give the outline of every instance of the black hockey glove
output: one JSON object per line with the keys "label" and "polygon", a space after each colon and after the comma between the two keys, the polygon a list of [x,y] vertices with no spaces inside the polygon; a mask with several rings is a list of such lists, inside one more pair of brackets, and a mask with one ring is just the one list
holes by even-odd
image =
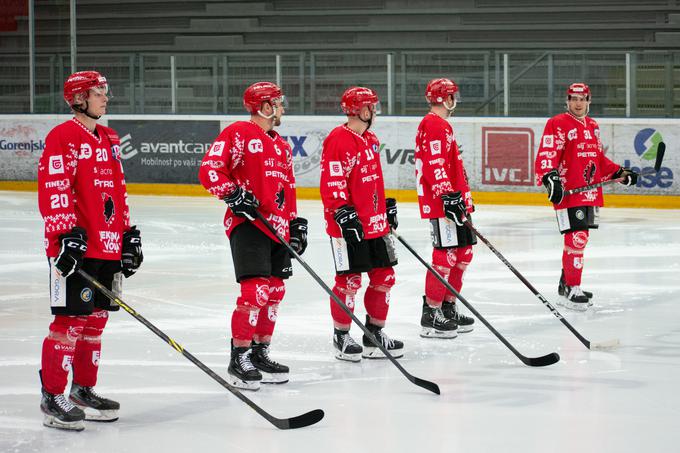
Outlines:
{"label": "black hockey glove", "polygon": [[257,215],[256,214],[259,203],[258,201],[252,193],[245,190],[242,187],[238,186],[235,190],[224,197],[223,200],[236,216],[244,217],[252,221],[256,219]]}
{"label": "black hockey glove", "polygon": [[290,243],[291,247],[295,250],[298,255],[302,255],[307,247],[307,241],[308,221],[304,218],[298,217],[290,221]]}
{"label": "black hockey glove", "polygon": [[355,209],[348,205],[344,205],[336,210],[334,217],[336,221],[341,229],[343,237],[347,243],[357,243],[363,240],[364,234],[362,226]]}
{"label": "black hockey glove", "polygon": [[127,278],[134,274],[143,262],[143,257],[140,231],[133,225],[130,230],[126,231],[123,235],[122,254],[121,264],[123,275]]}
{"label": "black hockey glove", "polygon": [[542,181],[543,185],[545,186],[548,193],[549,201],[555,204],[559,204],[562,200],[564,195],[564,190],[557,170],[552,170],[543,176]]}
{"label": "black hockey glove", "polygon": [[387,220],[389,224],[392,229],[396,230],[398,226],[397,211],[397,204],[396,199],[392,198],[386,198],[386,210]]}
{"label": "black hockey glove", "polygon": [[64,277],[68,277],[79,269],[82,265],[84,255],[87,250],[87,235],[85,230],[80,227],[74,227],[71,231],[60,235],[59,239],[61,243],[60,253],[55,260],[54,265]]}
{"label": "black hockey glove", "polygon": [[612,175],[612,179],[624,178],[620,183],[624,185],[629,186],[636,185],[638,180],[639,174],[627,167],[621,167]]}
{"label": "black hockey glove", "polygon": [[443,202],[444,212],[446,217],[454,221],[457,226],[463,226],[467,215],[467,211],[460,192],[458,191],[442,195],[441,198]]}

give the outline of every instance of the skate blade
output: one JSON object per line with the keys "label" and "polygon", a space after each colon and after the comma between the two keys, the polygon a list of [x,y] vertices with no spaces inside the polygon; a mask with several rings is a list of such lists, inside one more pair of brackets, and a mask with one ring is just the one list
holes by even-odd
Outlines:
{"label": "skate blade", "polygon": [[84,424],[82,420],[73,422],[65,422],[57,419],[56,417],[48,415],[44,415],[43,425],[47,427],[65,430],[78,431],[83,431],[85,428]]}
{"label": "skate blade", "polygon": [[243,390],[258,391],[260,388],[260,381],[245,381],[239,378],[229,375],[229,384],[233,387]]}
{"label": "skate blade", "polygon": [[420,336],[424,338],[433,338],[452,339],[457,337],[457,330],[447,331],[440,331],[433,328],[423,327],[421,331]]}
{"label": "skate blade", "polygon": [[[362,357],[368,359],[385,359],[387,358],[380,349],[376,347],[364,346],[364,352],[362,353]],[[387,351],[395,358],[399,358],[403,357],[403,348],[399,349],[389,350]]]}
{"label": "skate blade", "polygon": [[458,325],[457,333],[468,333],[474,330],[474,329],[473,325],[465,326]]}
{"label": "skate blade", "polygon": [[289,382],[289,377],[288,373],[269,373],[259,370],[263,377],[260,382],[263,384],[283,384]]}
{"label": "skate blade", "polygon": [[79,408],[85,412],[85,421],[102,422],[114,422],[119,419],[118,410],[100,410],[85,406],[77,405]]}
{"label": "skate blade", "polygon": [[352,354],[344,353],[336,350],[335,354],[335,358],[340,360],[352,362],[360,362],[361,360],[361,353]]}

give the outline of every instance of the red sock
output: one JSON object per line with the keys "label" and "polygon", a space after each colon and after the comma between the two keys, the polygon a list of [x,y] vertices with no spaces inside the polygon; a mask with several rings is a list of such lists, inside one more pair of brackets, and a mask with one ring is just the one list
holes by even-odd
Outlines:
{"label": "red sock", "polygon": [[[449,276],[448,281],[455,290],[460,293],[463,285],[463,276],[472,259],[473,254],[472,250],[472,246],[467,246],[465,247],[456,248],[456,256],[457,262],[451,271]],[[444,300],[451,302],[455,301],[456,297],[447,290]]]}
{"label": "red sock", "polygon": [[[456,265],[457,261],[456,249],[452,248],[444,249],[434,247],[432,257],[432,267],[446,280],[448,280],[452,269]],[[428,270],[427,272],[425,286],[425,294],[428,304],[432,304],[438,306],[441,304],[448,292],[445,286]]]}
{"label": "red sock", "polygon": [[283,298],[285,293],[285,285],[283,280],[277,277],[271,277],[269,280],[269,296],[267,304],[260,309],[258,317],[258,321],[255,329],[254,338],[258,343],[271,343],[271,338],[273,334],[277,318],[278,309],[279,305]]}
{"label": "red sock", "polygon": [[383,268],[376,268],[368,272],[370,282],[364,296],[364,304],[369,317],[383,323],[386,319],[389,307],[390,295],[390,290],[393,286],[395,282],[395,274],[393,268],[389,267]]}
{"label": "red sock", "polygon": [[269,296],[269,279],[260,277],[244,279],[240,282],[241,290],[241,295],[237,300],[237,305],[232,315],[231,324],[232,337],[237,340],[249,342],[252,340],[258,321],[258,317],[260,309],[267,304]]}
{"label": "red sock", "polygon": [[584,262],[584,251],[588,241],[589,235],[589,230],[583,230],[579,231],[573,231],[569,232],[564,235],[564,247],[562,261],[565,283],[569,286],[580,286]]}
{"label": "red sock", "polygon": [[[335,280],[335,285],[333,289],[334,294],[349,308],[352,313],[354,312],[355,302],[355,296],[361,285],[361,273],[336,275]],[[336,326],[340,326],[348,329],[351,324],[351,317],[345,313],[345,311],[340,308],[335,301],[330,299],[331,311],[331,315]]]}
{"label": "red sock", "polygon": [[43,387],[48,392],[54,394],[63,394],[66,387],[69,372],[72,368],[73,359],[76,343],[82,332],[87,320],[87,316],[71,316],[57,315],[49,327],[49,333],[42,345],[41,374]]}
{"label": "red sock", "polygon": [[101,335],[108,320],[109,312],[104,310],[96,309],[93,313],[87,317],[87,322],[76,344],[73,362],[73,382],[81,386],[94,387],[97,381],[97,376],[101,350]]}

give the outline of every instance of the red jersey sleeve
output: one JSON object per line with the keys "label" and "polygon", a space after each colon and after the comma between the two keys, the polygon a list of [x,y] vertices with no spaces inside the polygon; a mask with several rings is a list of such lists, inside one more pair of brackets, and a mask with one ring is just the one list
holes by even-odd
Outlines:
{"label": "red jersey sleeve", "polygon": [[228,194],[237,188],[234,180],[230,177],[232,169],[242,163],[245,140],[240,135],[237,130],[232,136],[230,128],[226,128],[217,138],[203,158],[201,166],[199,170],[199,179],[202,185],[213,195],[220,199],[224,198]]}
{"label": "red jersey sleeve", "polygon": [[426,123],[423,130],[421,146],[422,174],[422,179],[430,188],[434,197],[439,197],[444,194],[449,193],[454,191],[452,181],[447,171],[447,158],[450,154],[447,138],[447,132],[445,128],[440,127],[436,127],[431,123]]}
{"label": "red jersey sleeve", "polygon": [[39,161],[38,170],[38,197],[39,209],[45,223],[46,250],[59,250],[58,239],[60,235],[70,230],[79,223],[75,209],[73,192],[74,180],[78,162],[76,149],[63,138],[59,129],[55,128],[46,137],[44,150]]}
{"label": "red jersey sleeve", "polygon": [[547,173],[558,168],[562,154],[565,148],[565,133],[559,126],[558,121],[554,118],[550,118],[546,124],[540,143],[535,163],[536,185],[541,185],[543,176]]}
{"label": "red jersey sleeve", "polygon": [[322,153],[321,168],[320,191],[323,204],[327,212],[333,213],[340,207],[349,203],[348,181],[348,177],[354,166],[356,159],[352,159],[344,149],[348,148],[341,143],[341,136],[338,134],[330,134],[324,142]]}

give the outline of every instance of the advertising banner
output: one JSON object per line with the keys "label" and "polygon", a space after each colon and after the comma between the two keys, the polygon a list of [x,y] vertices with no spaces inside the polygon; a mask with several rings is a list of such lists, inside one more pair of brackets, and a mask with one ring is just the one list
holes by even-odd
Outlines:
{"label": "advertising banner", "polygon": [[[121,152],[127,180],[131,182],[198,184],[197,173],[203,155],[222,129],[234,121],[247,120],[246,116],[176,116],[112,115],[102,119],[102,123],[115,129],[121,137]],[[472,190],[503,192],[542,192],[543,188],[534,184],[533,163],[547,118],[453,118],[449,120],[453,126]],[[655,159],[658,143],[663,141],[668,145],[662,171],[641,177],[635,189],[616,184],[608,186],[607,192],[680,195],[680,189],[675,179],[680,157],[673,147],[680,139],[680,119],[598,119],[606,155],[615,162],[642,171],[650,171]],[[51,128],[70,117],[66,115],[0,115],[0,180],[35,180],[37,164],[47,134]],[[378,117],[372,128],[380,140],[380,154],[387,189],[415,190],[415,136],[421,117]],[[319,187],[319,170],[323,140],[332,129],[346,121],[344,116],[284,116],[282,125],[277,130],[291,146],[298,187]]]}

